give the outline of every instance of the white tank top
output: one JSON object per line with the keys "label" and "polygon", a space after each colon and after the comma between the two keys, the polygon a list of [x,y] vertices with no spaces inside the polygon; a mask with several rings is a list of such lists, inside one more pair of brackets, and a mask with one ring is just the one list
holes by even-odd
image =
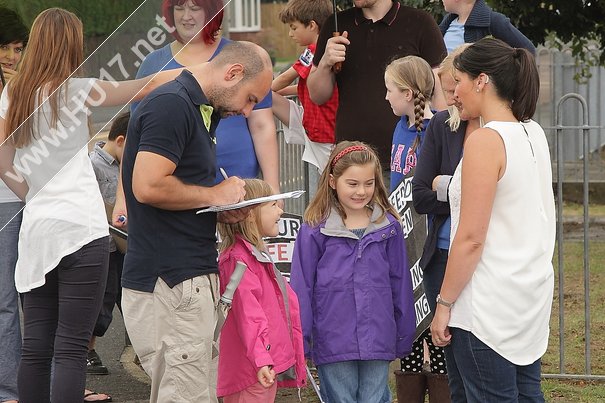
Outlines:
{"label": "white tank top", "polygon": [[[490,122],[484,126],[497,131],[503,140],[506,153],[506,171],[498,183],[483,252],[472,278],[463,290],[452,309],[449,326],[467,330],[499,354],[516,365],[527,365],[534,362],[543,355],[547,348],[554,281],[552,262],[555,240],[555,210],[549,149],[545,135],[541,127],[534,120],[527,123],[509,122]],[[449,190],[452,224],[452,241],[459,224],[461,192],[461,161],[452,179]]]}
{"label": "white tank top", "polygon": [[[104,204],[87,151],[87,144],[89,140],[88,111],[85,101],[96,79],[73,78],[61,87],[58,130],[50,129],[50,105],[45,101],[34,115],[33,130],[37,138],[27,146],[16,150],[15,162],[29,187],[19,235],[18,256],[15,272],[15,284],[18,292],[23,293],[45,284],[45,275],[57,267],[62,258],[78,250],[84,245],[109,234]],[[5,118],[9,104],[8,94],[5,90],[0,99],[0,117]]]}

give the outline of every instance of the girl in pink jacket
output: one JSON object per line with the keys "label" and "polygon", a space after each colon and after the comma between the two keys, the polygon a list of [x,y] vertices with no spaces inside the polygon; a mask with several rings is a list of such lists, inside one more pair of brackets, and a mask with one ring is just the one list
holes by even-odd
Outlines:
{"label": "girl in pink jacket", "polygon": [[[245,221],[234,224],[219,223],[218,228],[222,240],[219,259],[220,290],[222,294],[238,262],[243,262],[247,268],[235,292],[231,308],[220,334],[217,395],[223,397],[224,403],[247,402],[274,402],[278,387],[302,387],[305,383],[305,364],[298,298],[276,268],[266,250],[262,237],[275,237],[278,233],[278,222],[284,210],[274,201],[255,206]],[[266,182],[256,179],[245,179],[246,199],[273,195],[272,188]]]}

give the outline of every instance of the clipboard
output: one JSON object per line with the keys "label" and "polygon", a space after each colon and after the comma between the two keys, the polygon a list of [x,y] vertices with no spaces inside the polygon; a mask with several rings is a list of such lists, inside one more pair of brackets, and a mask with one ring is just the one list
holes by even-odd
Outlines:
{"label": "clipboard", "polygon": [[213,206],[199,210],[195,213],[197,214],[209,212],[218,212],[237,209],[263,203],[284,199],[297,198],[304,194],[306,192],[303,190],[296,190],[298,191],[293,191],[274,195],[241,201],[242,202],[227,205],[217,206]]}

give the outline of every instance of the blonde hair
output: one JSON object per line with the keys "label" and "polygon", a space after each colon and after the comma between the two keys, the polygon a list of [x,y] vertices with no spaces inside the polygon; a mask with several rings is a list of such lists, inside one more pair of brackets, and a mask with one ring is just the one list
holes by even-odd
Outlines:
{"label": "blonde hair", "polygon": [[[328,217],[332,208],[336,209],[342,219],[346,220],[346,214],[339,200],[335,189],[330,188],[330,175],[336,181],[349,167],[370,164],[374,165],[375,187],[372,203],[379,205],[384,213],[388,212],[397,218],[400,218],[388,200],[387,191],[383,181],[381,164],[375,150],[370,146],[364,143],[356,141],[342,141],[335,146],[331,154],[327,165],[320,178],[317,192],[311,201],[304,214],[304,221],[312,226],[317,226]],[[377,223],[383,219],[384,214],[377,218]]]}
{"label": "blonde hair", "polygon": [[[438,75],[439,79],[446,74],[450,74],[453,79],[455,69],[453,64],[455,57],[461,53],[472,44],[468,43],[465,43],[460,45],[444,58],[439,67],[438,71]],[[451,131],[454,132],[459,128],[461,120],[459,110],[454,106],[448,106],[449,117],[446,121],[449,126]]]}
{"label": "blonde hair", "polygon": [[[414,125],[418,133],[424,129],[423,124],[425,106],[431,99],[434,91],[435,83],[433,72],[429,64],[423,59],[417,56],[407,56],[392,61],[387,67],[385,71],[385,77],[389,79],[400,91],[411,90],[414,98],[414,108],[415,118]],[[421,141],[418,135],[412,146],[412,150],[416,149]]]}
{"label": "blonde hair", "polygon": [[[244,220],[235,224],[217,223],[217,229],[222,241],[218,247],[221,252],[227,249],[235,243],[236,237],[238,235],[248,241],[258,249],[263,250],[265,246],[261,229],[260,205],[252,209],[249,216]],[[259,179],[244,179],[245,183],[245,189],[246,193],[244,199],[249,200],[255,198],[269,196],[274,194],[273,190],[267,182]]]}
{"label": "blonde hair", "polygon": [[10,102],[6,119],[6,128],[7,134],[13,133],[13,142],[16,147],[24,147],[31,143],[35,136],[33,132],[33,121],[27,118],[34,112],[36,103],[41,106],[45,94],[53,94],[44,102],[49,102],[51,109],[50,123],[52,127],[56,127],[58,118],[61,91],[54,92],[67,78],[79,68],[83,61],[83,30],[82,23],[75,14],[60,8],[50,8],[40,13],[33,22],[26,51],[22,60],[19,73],[11,82],[8,89],[8,94]]}

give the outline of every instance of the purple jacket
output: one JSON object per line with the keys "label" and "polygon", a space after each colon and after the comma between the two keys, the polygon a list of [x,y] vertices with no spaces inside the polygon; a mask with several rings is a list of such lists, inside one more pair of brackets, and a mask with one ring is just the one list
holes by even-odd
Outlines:
{"label": "purple jacket", "polygon": [[[333,210],[327,220],[316,227],[303,224],[296,240],[293,255],[291,275],[291,285],[299,299],[306,357],[311,357],[316,365],[349,360],[391,360],[408,355],[411,351],[415,330],[415,317],[412,285],[407,260],[403,231],[399,222],[389,214],[382,222],[370,224],[361,239],[347,229],[338,213]],[[382,213],[377,205],[372,215],[372,222]]]}

